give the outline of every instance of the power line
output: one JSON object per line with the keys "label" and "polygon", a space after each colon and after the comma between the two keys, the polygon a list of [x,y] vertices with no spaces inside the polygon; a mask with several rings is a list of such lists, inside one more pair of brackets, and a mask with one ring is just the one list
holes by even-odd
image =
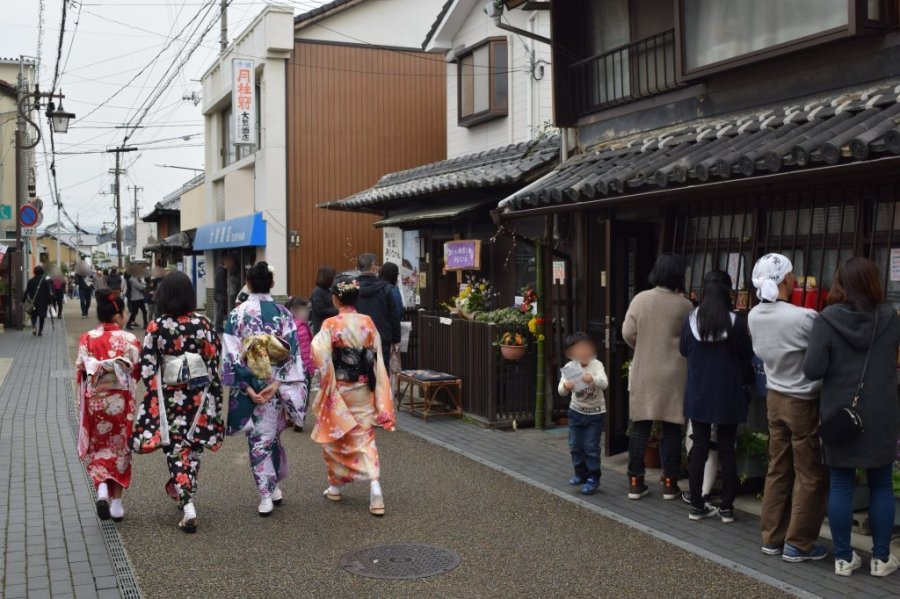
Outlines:
{"label": "power line", "polygon": [[51,92],[55,92],[59,77],[60,68],[61,64],[67,12],[68,0],[62,0],[62,10],[61,23],[58,40],[56,63],[55,62],[53,81],[51,88]]}

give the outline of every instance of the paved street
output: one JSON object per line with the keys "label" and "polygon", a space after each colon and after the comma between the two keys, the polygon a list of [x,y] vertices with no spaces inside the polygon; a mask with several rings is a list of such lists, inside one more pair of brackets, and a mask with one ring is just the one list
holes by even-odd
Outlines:
{"label": "paved street", "polygon": [[[242,438],[230,438],[219,453],[205,456],[197,501],[201,530],[192,537],[174,527],[180,513],[162,492],[166,474],[161,454],[136,457],[133,486],[126,496],[127,518],[118,527],[144,597],[384,596],[455,597],[556,596],[590,597],[657,596],[782,597],[782,591],[579,506],[408,433],[382,434],[380,440],[388,515],[382,520],[368,515],[366,487],[351,488],[343,504],[330,504],[319,495],[324,487],[324,468],[318,450],[307,436],[290,432],[284,435],[293,473],[284,485],[286,502],[271,519],[261,519],[255,514],[256,500]],[[349,575],[338,566],[342,554],[373,544],[410,542],[443,546],[460,554],[463,563],[450,574],[414,581],[382,581]],[[89,323],[74,317],[69,304],[70,351],[78,335]],[[83,519],[96,528],[90,501],[84,492],[77,502]],[[74,463],[72,435],[69,431],[56,449]],[[62,350],[61,335],[43,340]],[[654,564],[652,571],[637,564]]]}

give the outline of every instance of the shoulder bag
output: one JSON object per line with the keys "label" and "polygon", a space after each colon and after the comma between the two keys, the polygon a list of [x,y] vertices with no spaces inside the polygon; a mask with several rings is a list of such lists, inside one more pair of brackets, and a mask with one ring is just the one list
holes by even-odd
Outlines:
{"label": "shoulder bag", "polygon": [[820,422],[819,433],[822,440],[826,445],[837,446],[847,443],[864,431],[864,424],[861,416],[857,409],[864,387],[864,381],[873,349],[878,327],[879,315],[876,310],[871,339],[858,385],[849,405],[838,410],[826,419]]}

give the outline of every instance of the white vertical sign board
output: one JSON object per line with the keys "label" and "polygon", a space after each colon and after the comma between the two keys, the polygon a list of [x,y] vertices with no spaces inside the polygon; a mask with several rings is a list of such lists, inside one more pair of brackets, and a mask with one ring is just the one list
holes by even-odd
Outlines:
{"label": "white vertical sign board", "polygon": [[382,229],[383,233],[383,263],[391,262],[397,265],[398,267],[402,265],[403,255],[403,233],[401,229],[394,227],[386,227]]}
{"label": "white vertical sign board", "polygon": [[257,140],[256,129],[255,67],[253,60],[239,59],[232,59],[232,88],[233,140],[235,145],[255,145]]}

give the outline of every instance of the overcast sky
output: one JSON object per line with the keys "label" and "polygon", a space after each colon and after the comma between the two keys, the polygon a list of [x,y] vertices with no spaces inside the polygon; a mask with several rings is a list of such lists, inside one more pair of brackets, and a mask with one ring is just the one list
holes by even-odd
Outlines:
{"label": "overcast sky", "polygon": [[[143,187],[137,194],[144,215],[162,198],[199,173],[155,166],[162,164],[203,169],[203,122],[199,107],[183,97],[201,93],[200,76],[213,63],[219,47],[218,0],[86,0],[80,4],[70,2],[68,6],[58,87],[65,93],[64,108],[78,116],[67,134],[56,136],[58,186],[64,206],[73,219],[80,218],[81,226],[93,229],[114,221],[113,199],[108,193],[113,177],[108,172],[114,165],[114,155],[104,151],[122,143],[125,130],[114,128],[135,120],[167,70],[185,56],[204,29],[210,29],[183,69],[161,93],[127,143],[143,149],[122,155],[129,172],[122,180],[122,192],[133,198],[133,192],[125,186]],[[41,90],[51,89],[59,41],[62,0],[28,0],[15,2],[15,9],[0,13],[0,57],[39,56]],[[261,0],[233,0],[228,11],[229,39],[234,39],[268,3]],[[38,145],[38,195],[45,200],[45,223],[55,222],[56,215],[51,203],[46,156]],[[323,4],[325,0],[278,0],[299,14]],[[43,40],[39,50],[40,5],[44,4]],[[131,211],[122,217],[124,225],[132,223]],[[67,155],[63,152],[98,152],[91,154]],[[134,206],[131,199],[122,206]]]}

